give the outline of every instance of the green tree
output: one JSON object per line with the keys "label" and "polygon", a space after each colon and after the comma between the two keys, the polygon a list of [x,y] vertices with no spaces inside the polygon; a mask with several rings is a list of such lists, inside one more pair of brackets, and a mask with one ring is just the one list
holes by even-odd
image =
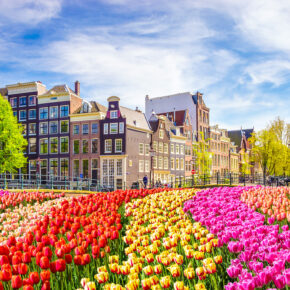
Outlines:
{"label": "green tree", "polygon": [[201,140],[197,142],[193,145],[193,151],[196,158],[195,160],[196,168],[198,168],[199,175],[200,174],[204,174],[209,175],[211,170],[212,160],[212,154],[209,150],[210,146],[209,142],[210,138],[205,139],[204,136],[203,132],[200,132],[201,138]]}
{"label": "green tree", "polygon": [[0,173],[9,172],[15,172],[19,168],[23,167],[26,163],[26,156],[25,158],[23,152],[27,144],[27,142],[22,135],[23,130],[23,126],[17,122],[17,119],[13,116],[13,112],[9,102],[0,95]]}
{"label": "green tree", "polygon": [[242,149],[240,153],[241,160],[240,165],[241,163],[240,168],[240,172],[244,174],[250,174],[250,169],[252,166],[250,163],[250,161],[249,154],[246,153],[244,149]]}

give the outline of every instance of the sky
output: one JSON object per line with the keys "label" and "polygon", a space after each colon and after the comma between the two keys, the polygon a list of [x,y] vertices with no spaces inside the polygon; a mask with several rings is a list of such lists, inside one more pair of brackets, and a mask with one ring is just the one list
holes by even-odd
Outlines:
{"label": "sky", "polygon": [[144,108],[144,96],[156,97],[184,92],[203,92],[206,105],[210,108],[210,125],[218,124],[222,128],[231,129],[250,128],[261,129],[278,116],[290,123],[290,0],[120,0],[0,0],[0,87],[18,82],[41,81],[50,89],[53,85],[65,83],[73,89],[75,79],[81,82],[81,96],[88,100],[94,100],[106,105],[108,97],[114,95],[119,96],[123,106]]}

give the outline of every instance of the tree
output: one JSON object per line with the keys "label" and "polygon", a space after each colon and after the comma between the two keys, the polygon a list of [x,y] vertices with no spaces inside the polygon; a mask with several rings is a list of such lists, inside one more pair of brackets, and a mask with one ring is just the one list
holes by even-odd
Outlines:
{"label": "tree", "polygon": [[240,172],[244,174],[250,174],[250,168],[253,166],[250,164],[250,160],[249,155],[246,151],[245,153],[245,149],[241,149],[240,154],[240,159],[241,157],[240,164],[241,164],[240,167]]}
{"label": "tree", "polygon": [[200,174],[204,174],[209,175],[210,173],[212,161],[212,154],[209,150],[209,142],[210,138],[205,139],[204,136],[203,132],[200,132],[201,138],[201,140],[195,143],[193,147],[193,151],[196,157],[196,158],[195,162]]}
{"label": "tree", "polygon": [[17,119],[13,116],[13,112],[9,102],[0,95],[0,173],[9,172],[15,172],[19,168],[23,167],[26,163],[26,158],[23,153],[24,150],[27,145],[27,142],[22,135],[23,130],[23,126],[17,122]]}

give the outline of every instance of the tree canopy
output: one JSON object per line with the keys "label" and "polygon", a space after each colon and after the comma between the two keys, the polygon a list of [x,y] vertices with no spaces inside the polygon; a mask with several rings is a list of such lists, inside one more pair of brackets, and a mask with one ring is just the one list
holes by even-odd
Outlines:
{"label": "tree canopy", "polygon": [[23,126],[17,122],[17,119],[13,116],[13,112],[9,102],[0,95],[0,173],[9,172],[15,172],[16,169],[23,167],[26,163],[26,159],[23,152],[27,145],[27,141],[22,135],[23,130]]}

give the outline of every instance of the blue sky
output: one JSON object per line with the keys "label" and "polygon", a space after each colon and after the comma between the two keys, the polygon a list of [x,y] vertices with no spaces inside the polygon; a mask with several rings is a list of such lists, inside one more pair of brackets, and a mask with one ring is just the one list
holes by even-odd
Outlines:
{"label": "blue sky", "polygon": [[145,94],[154,97],[188,91],[204,93],[205,102],[211,109],[210,122],[229,129],[250,128],[262,129],[268,122],[278,116],[289,122],[290,92],[290,7],[289,0],[117,0],[69,0],[0,0],[0,87],[13,83],[41,80],[49,89],[56,84],[67,83],[72,89],[75,80],[81,81],[81,95],[88,100],[95,100],[105,104],[107,96],[116,95],[120,97],[123,105],[144,108]]}

